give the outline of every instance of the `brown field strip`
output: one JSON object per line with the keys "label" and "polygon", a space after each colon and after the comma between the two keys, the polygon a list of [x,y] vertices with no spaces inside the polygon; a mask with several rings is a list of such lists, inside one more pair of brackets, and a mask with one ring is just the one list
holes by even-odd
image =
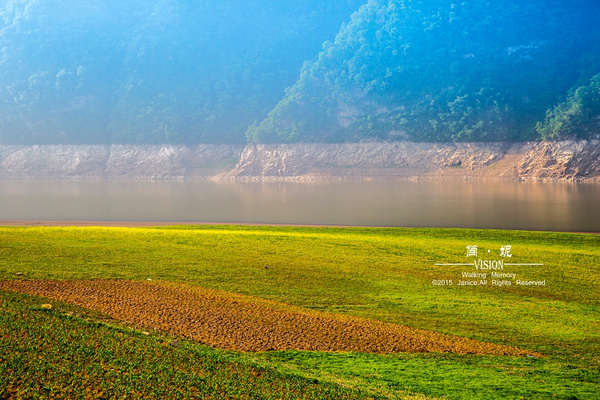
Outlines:
{"label": "brown field strip", "polygon": [[154,329],[194,340],[218,348],[242,351],[295,350],[324,351],[347,351],[381,353],[412,352],[448,352],[468,354],[521,356],[526,355],[542,356],[537,353],[509,346],[505,346],[486,342],[357,317],[320,312],[253,297],[188,285],[165,282],[144,282],[119,280],[66,281],[29,280],[0,281],[0,289],[20,292],[53,299],[105,313],[118,320],[146,329]]}

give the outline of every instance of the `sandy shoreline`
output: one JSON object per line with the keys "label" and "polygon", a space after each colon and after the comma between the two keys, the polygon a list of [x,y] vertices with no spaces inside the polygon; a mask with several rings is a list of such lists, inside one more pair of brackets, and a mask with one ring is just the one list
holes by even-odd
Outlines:
{"label": "sandy shoreline", "polygon": [[[175,221],[86,221],[76,220],[72,221],[62,220],[0,220],[0,226],[37,227],[96,227],[143,227],[166,226],[174,226],[181,225],[186,226],[196,225],[200,226],[205,225],[223,225],[254,226],[278,226],[282,227],[286,226],[303,227],[329,227],[350,228],[354,227],[361,228],[391,228],[393,227],[357,225],[338,225],[316,224],[286,224],[264,223],[230,222],[215,222]],[[542,232],[572,233],[600,235],[600,232],[558,231],[539,231]]]}

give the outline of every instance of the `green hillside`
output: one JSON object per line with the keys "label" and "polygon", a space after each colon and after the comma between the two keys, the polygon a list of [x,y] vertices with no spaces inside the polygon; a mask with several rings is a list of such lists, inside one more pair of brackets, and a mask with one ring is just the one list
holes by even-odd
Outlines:
{"label": "green hillside", "polygon": [[246,141],[244,132],[254,120],[263,118],[284,94],[285,87],[293,84],[304,61],[317,53],[323,41],[335,35],[342,23],[362,4],[363,0],[342,0],[319,2],[313,0],[285,1],[210,1],[172,0],[133,1],[9,0],[0,4],[0,144],[87,143],[238,143]]}
{"label": "green hillside", "polygon": [[592,137],[599,133],[600,97],[596,76],[600,71],[600,5],[596,0],[546,1],[455,2],[448,0],[339,0],[324,2],[309,0],[286,2],[276,0],[236,2],[232,0],[217,2],[182,0],[126,1],[6,0],[0,6],[0,144],[221,143],[270,142],[334,142],[367,140],[466,141],[528,140],[541,138]]}
{"label": "green hillside", "polygon": [[[443,141],[511,141],[572,136],[587,137],[600,133],[600,92],[596,80],[590,85],[591,76],[600,71],[598,3],[586,1],[565,2],[551,1],[454,2],[449,0],[425,1],[371,0],[358,11],[332,42],[326,42],[315,60],[304,65],[300,77],[266,119],[248,130],[247,135],[251,141],[264,142],[388,140]],[[579,99],[578,86],[587,86],[585,105]],[[567,104],[562,103],[570,90]]]}

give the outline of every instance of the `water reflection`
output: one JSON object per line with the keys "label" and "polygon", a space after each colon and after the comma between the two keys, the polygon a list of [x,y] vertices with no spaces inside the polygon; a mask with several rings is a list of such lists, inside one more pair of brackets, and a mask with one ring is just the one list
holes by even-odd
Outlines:
{"label": "water reflection", "polygon": [[0,220],[126,221],[303,224],[393,226],[450,227],[583,231],[600,231],[600,210],[597,206],[600,196],[600,185],[580,184],[484,182],[345,182],[323,183],[268,183],[133,181],[1,181],[0,185]]}

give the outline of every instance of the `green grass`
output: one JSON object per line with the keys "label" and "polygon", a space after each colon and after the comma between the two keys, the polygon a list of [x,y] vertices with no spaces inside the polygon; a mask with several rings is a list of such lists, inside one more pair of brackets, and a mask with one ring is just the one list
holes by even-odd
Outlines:
{"label": "green grass", "polygon": [[[371,391],[390,397],[419,393],[431,398],[468,399],[521,398],[600,399],[600,237],[592,235],[511,231],[436,229],[196,226],[192,227],[128,228],[0,228],[0,279],[15,279],[17,271],[32,279],[76,279],[109,278],[167,280],[232,291],[330,312],[344,313],[531,349],[549,355],[542,359],[464,356],[441,354],[380,355],[277,352],[258,354],[223,353],[232,361],[247,366],[260,366],[284,373]],[[474,267],[438,266],[434,263],[471,262],[466,256],[466,245],[479,245],[479,258],[500,259],[500,246],[512,245],[511,263],[543,263],[543,266],[506,266],[504,272],[517,272],[517,279],[546,280],[547,286],[460,287],[456,285],[462,271],[474,272]],[[433,286],[433,279],[453,279],[454,286]],[[142,343],[154,339],[132,335]],[[46,312],[29,310],[36,315],[50,315]]]}
{"label": "green grass", "polygon": [[[355,387],[366,388],[378,388],[380,393],[393,395],[396,388],[441,397],[447,394],[449,398],[462,399],[489,399],[500,398],[517,399],[523,397],[527,399],[540,399],[597,398],[600,378],[593,370],[583,370],[571,364],[558,363],[544,358],[517,358],[440,354],[397,354],[384,356],[368,354],[333,354],[293,352],[276,352],[263,354],[264,366],[272,366],[282,371],[301,374],[305,371],[317,370],[330,376],[343,376],[353,380]],[[313,377],[310,373],[303,376]]]}
{"label": "green grass", "polygon": [[308,399],[359,399],[373,398],[335,385],[283,374],[237,361],[225,352],[178,339],[172,344],[172,338],[159,334],[150,335],[113,325],[102,316],[100,322],[97,314],[88,315],[85,310],[55,302],[52,310],[43,309],[39,300],[29,296],[1,292],[2,312],[0,316],[0,398],[47,398],[51,397],[72,398],[159,398],[180,399],[187,398]]}

